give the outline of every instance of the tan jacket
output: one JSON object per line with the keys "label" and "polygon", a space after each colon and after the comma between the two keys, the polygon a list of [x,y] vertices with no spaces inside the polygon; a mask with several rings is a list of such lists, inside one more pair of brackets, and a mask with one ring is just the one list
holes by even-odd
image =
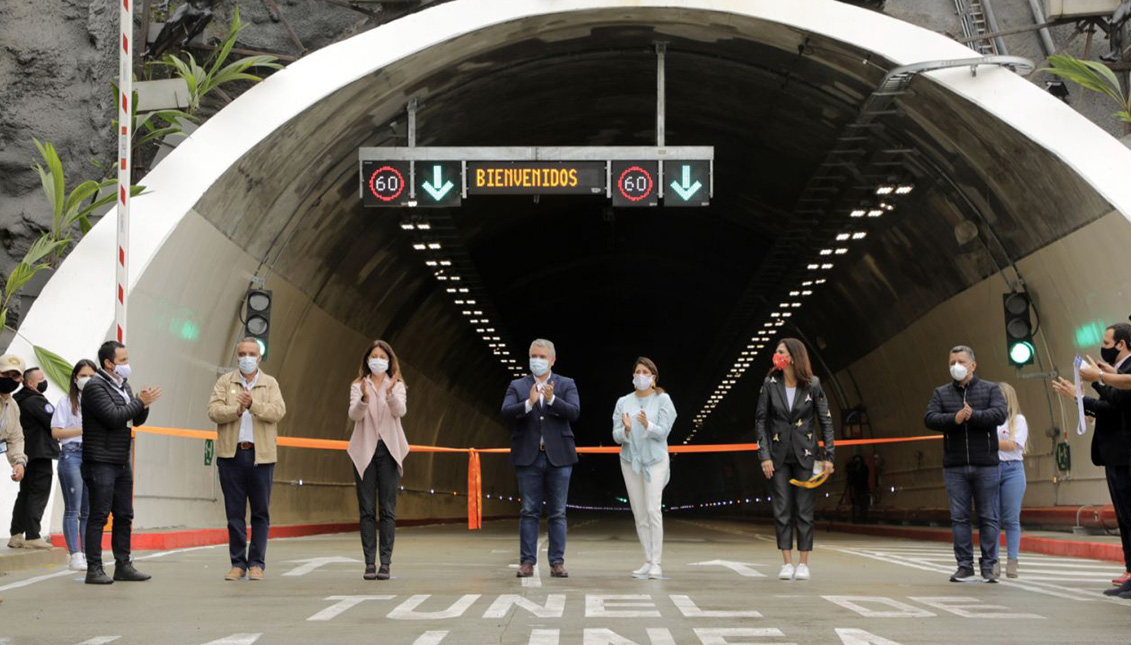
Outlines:
{"label": "tan jacket", "polygon": [[[268,464],[277,462],[277,424],[285,415],[286,409],[277,381],[272,377],[260,371],[258,380],[251,391],[253,402],[249,410],[252,416],[256,464]],[[208,407],[208,415],[217,426],[218,437],[215,455],[219,458],[233,458],[236,453],[240,428],[238,395],[244,388],[242,377],[237,369],[220,377],[216,382]]]}
{"label": "tan jacket", "polygon": [[27,459],[24,448],[24,438],[20,418],[20,413],[18,404],[10,394],[2,402],[3,409],[0,413],[2,420],[2,429],[0,429],[0,440],[7,441],[7,458],[11,466],[26,465]]}

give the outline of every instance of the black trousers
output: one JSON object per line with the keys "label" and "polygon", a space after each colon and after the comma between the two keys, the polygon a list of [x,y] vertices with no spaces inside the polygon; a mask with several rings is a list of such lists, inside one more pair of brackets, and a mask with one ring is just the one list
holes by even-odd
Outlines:
{"label": "black trousers", "polygon": [[90,510],[85,538],[85,550],[88,566],[102,566],[102,543],[103,529],[111,512],[113,517],[111,546],[116,563],[126,563],[130,561],[133,511],[132,499],[133,475],[129,464],[114,464],[86,460],[81,467],[81,472],[90,497]]}
{"label": "black trousers", "polygon": [[793,546],[793,522],[797,524],[797,547],[799,551],[812,551],[814,536],[814,518],[816,491],[791,485],[788,481],[792,478],[804,481],[812,476],[812,468],[805,468],[796,463],[785,462],[775,469],[772,479],[772,505],[776,527],[777,545],[780,550],[791,550]]}
{"label": "black trousers", "polygon": [[377,507],[379,503],[380,531],[380,562],[384,565],[390,565],[394,544],[396,520],[396,497],[401,478],[396,460],[392,457],[383,441],[379,441],[374,455],[363,476],[359,476],[354,468],[355,481],[359,508],[361,541],[366,564],[371,565],[376,563],[377,551]]}
{"label": "black trousers", "polygon": [[1112,502],[1116,513],[1121,538],[1126,570],[1131,572],[1131,466],[1109,466],[1104,468]]}
{"label": "black trousers", "polygon": [[[233,458],[217,458],[220,483],[225,502],[231,565],[247,570],[250,565],[265,569],[265,557],[270,527],[269,508],[275,464],[255,464],[255,448],[237,450]],[[248,547],[246,515],[249,504],[251,509],[251,543]]]}
{"label": "black trousers", "polygon": [[19,490],[13,510],[10,535],[24,535],[26,539],[33,540],[41,537],[41,522],[50,493],[53,481],[53,467],[51,458],[39,458],[29,460],[25,467],[24,477],[19,484]]}

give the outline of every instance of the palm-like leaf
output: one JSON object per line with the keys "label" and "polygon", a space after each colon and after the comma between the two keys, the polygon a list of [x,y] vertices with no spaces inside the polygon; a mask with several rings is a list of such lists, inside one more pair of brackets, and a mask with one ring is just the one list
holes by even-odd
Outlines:
{"label": "palm-like leaf", "polygon": [[1043,70],[1074,83],[1086,89],[1105,95],[1117,103],[1123,113],[1131,110],[1127,96],[1123,91],[1115,74],[1108,66],[1098,62],[1081,60],[1067,54],[1057,54],[1049,57],[1048,61],[1051,66]]}
{"label": "palm-like leaf", "polygon": [[33,350],[38,362],[48,379],[55,383],[58,386],[66,390],[70,388],[70,382],[73,366],[67,361],[57,354],[39,346],[33,346]]}
{"label": "palm-like leaf", "polygon": [[44,193],[53,210],[55,224],[58,225],[63,212],[65,191],[64,182],[64,174],[61,161],[54,147],[50,142],[44,144],[33,138],[34,142],[47,165],[46,170],[37,164],[33,166],[41,178]]}

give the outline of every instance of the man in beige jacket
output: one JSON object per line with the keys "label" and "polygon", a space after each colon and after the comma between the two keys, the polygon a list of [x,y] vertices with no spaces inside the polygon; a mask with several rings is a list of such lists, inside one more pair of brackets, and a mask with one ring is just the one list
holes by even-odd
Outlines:
{"label": "man in beige jacket", "polygon": [[[23,480],[27,459],[24,449],[24,442],[19,406],[11,394],[20,386],[25,366],[23,359],[13,354],[0,355],[0,451],[5,454],[13,470],[11,480],[18,482]],[[14,544],[10,541],[9,546],[20,546]]]}
{"label": "man in beige jacket", "polygon": [[[244,338],[237,347],[238,369],[220,377],[216,383],[208,407],[209,418],[217,425],[218,437],[216,451],[220,482],[224,496],[228,526],[230,553],[232,567],[224,580],[240,580],[246,575],[252,581],[263,580],[266,548],[269,530],[269,505],[277,447],[277,424],[284,417],[286,410],[277,381],[259,369],[261,354],[258,342],[252,338]],[[250,549],[247,540],[245,515],[250,502],[252,529]]]}

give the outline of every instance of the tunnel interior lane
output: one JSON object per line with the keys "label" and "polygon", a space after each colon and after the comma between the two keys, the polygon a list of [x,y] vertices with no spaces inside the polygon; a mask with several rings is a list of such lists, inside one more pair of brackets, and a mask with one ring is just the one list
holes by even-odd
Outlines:
{"label": "tunnel interior lane", "polygon": [[[156,642],[178,645],[253,643],[264,645],[319,642],[348,642],[374,637],[391,645],[514,643],[721,643],[725,642],[900,643],[980,642],[1027,643],[1108,642],[1126,626],[1131,603],[1107,600],[1097,592],[1119,568],[1109,563],[1022,553],[1022,578],[996,585],[949,583],[945,544],[821,534],[812,561],[813,581],[777,581],[780,562],[768,527],[717,520],[669,520],[662,580],[642,581],[630,578],[640,549],[628,519],[618,514],[577,517],[570,532],[569,579],[540,578],[528,586],[514,577],[516,528],[511,522],[490,522],[482,533],[470,533],[456,527],[409,527],[400,532],[391,582],[363,582],[356,533],[271,541],[268,579],[261,583],[221,581],[228,567],[223,546],[141,556],[137,566],[155,574],[151,583],[86,590],[74,574],[49,570],[6,578],[4,611],[22,619],[6,621],[0,635],[11,643],[82,643],[115,636],[120,644]],[[34,577],[46,578],[21,588],[15,585]],[[59,602],[67,602],[66,619],[59,618]]]}

